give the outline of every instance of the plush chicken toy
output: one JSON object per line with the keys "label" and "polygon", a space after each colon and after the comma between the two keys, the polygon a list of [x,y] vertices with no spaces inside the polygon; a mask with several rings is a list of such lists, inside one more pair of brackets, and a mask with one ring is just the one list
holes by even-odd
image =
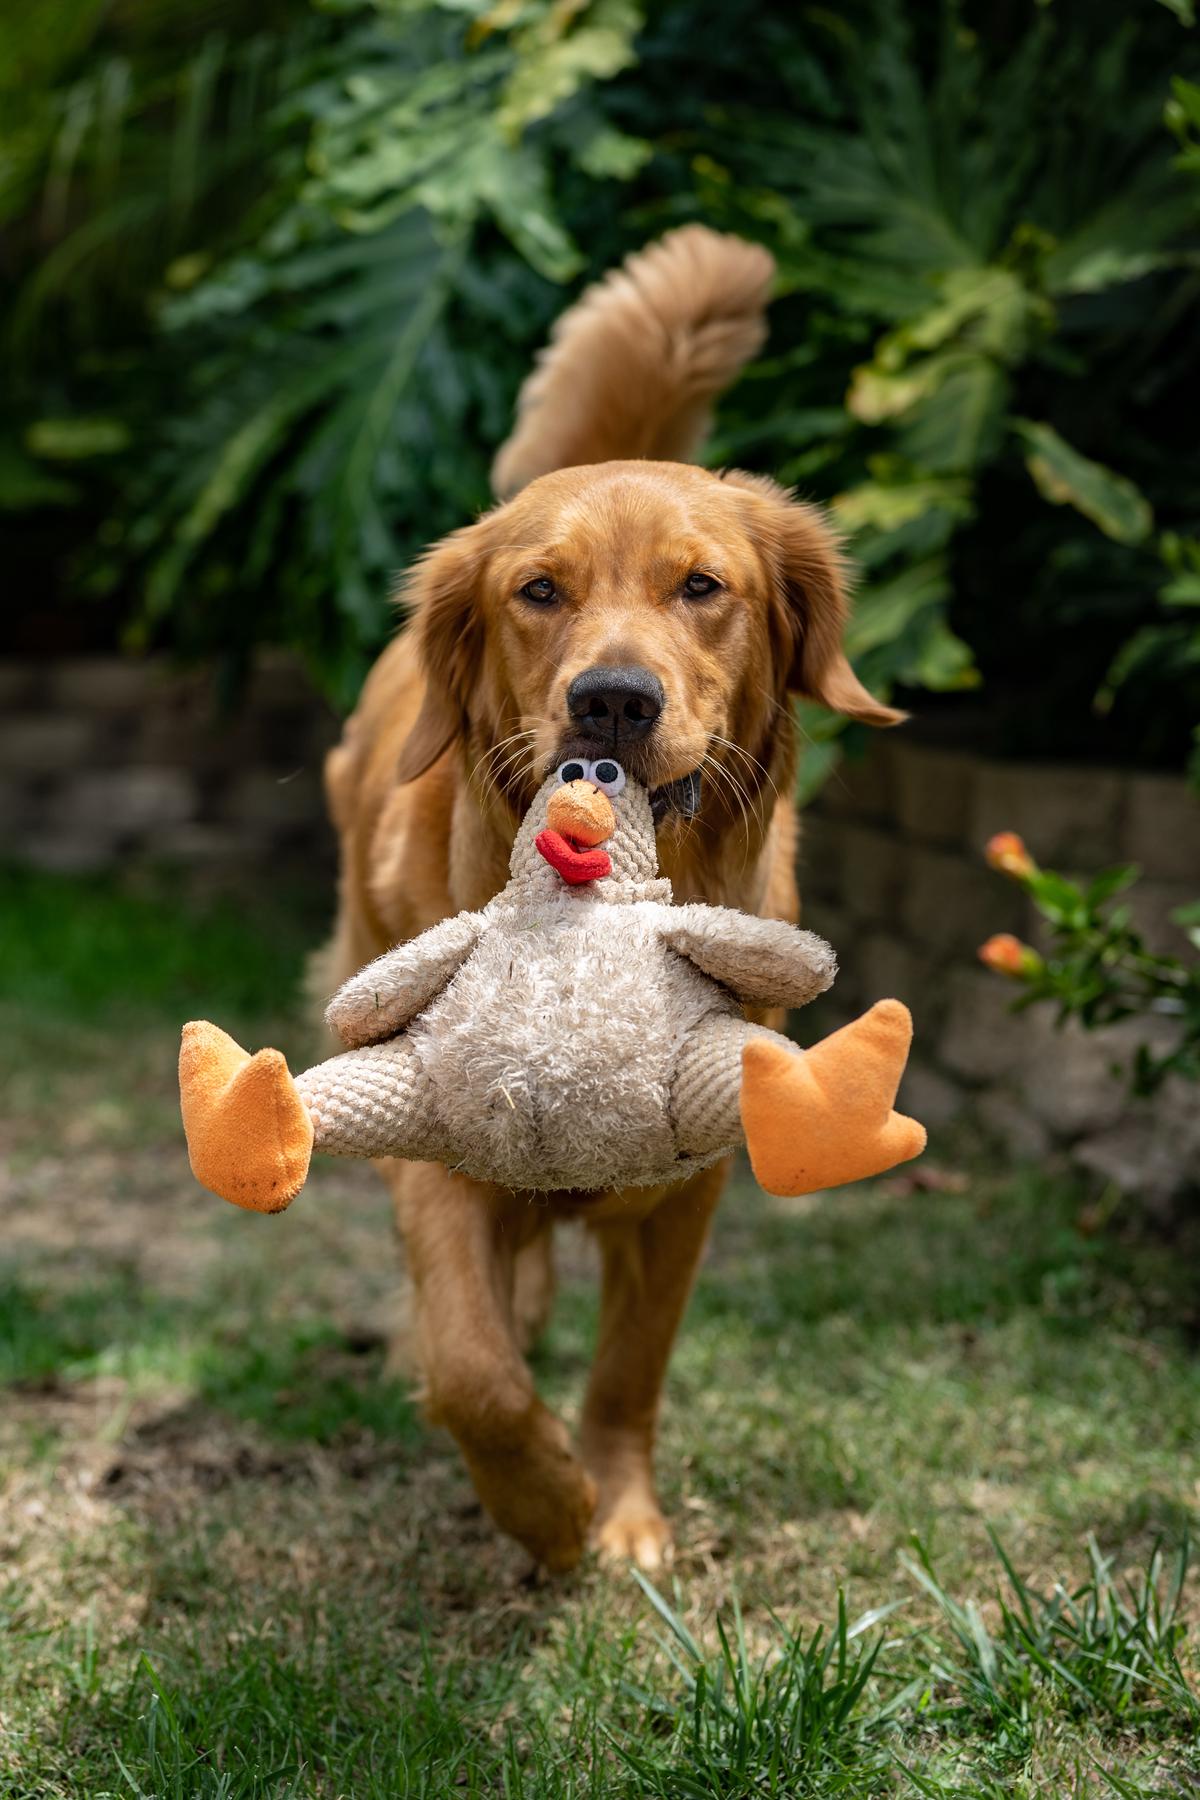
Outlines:
{"label": "plush chicken toy", "polygon": [[679,1181],[745,1142],[759,1183],[776,1195],[795,1195],[878,1174],[922,1151],[926,1132],[892,1107],[912,1036],[908,1009],[889,999],[808,1050],[744,1017],[743,1007],[802,1006],[831,985],[837,964],[828,943],[787,923],[704,904],[673,905],[670,882],[659,877],[650,797],[614,760],[568,761],[543,785],[515,838],[507,886],[482,910],[448,919],[368,964],[333,996],[326,1020],[348,1049],[293,1078],[278,1050],[248,1054],[210,1022],[187,1024],[179,1057],[182,1110],[193,1172],[204,1186],[237,1205],[269,1213],[284,1209],[304,1185],[313,1149],[344,1155],[439,1161],[479,1179],[519,1190],[606,1190]]}

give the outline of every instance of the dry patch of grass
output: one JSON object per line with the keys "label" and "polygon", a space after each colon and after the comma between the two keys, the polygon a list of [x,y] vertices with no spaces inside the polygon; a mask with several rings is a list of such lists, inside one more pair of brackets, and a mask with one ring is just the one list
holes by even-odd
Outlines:
{"label": "dry patch of grass", "polygon": [[[396,1288],[386,1197],[368,1169],[329,1162],[282,1219],[256,1219],[208,1201],[189,1178],[174,1109],[177,1022],[197,1010],[302,1053],[303,1025],[288,1005],[306,925],[264,928],[151,894],[24,881],[13,891],[0,943],[5,1114],[0,1124],[0,1556],[0,1793],[11,1796],[544,1795],[962,1795],[1185,1794],[1199,1782],[1191,1587],[1176,1577],[1196,1503],[1200,1392],[1189,1313],[1189,1245],[1077,1231],[1080,1198],[1060,1176],[970,1171],[965,1192],[922,1193],[886,1183],[798,1206],[772,1204],[744,1179],[730,1195],[676,1358],[662,1434],[663,1491],[680,1535],[676,1566],[658,1593],[589,1565],[567,1582],[540,1581],[481,1514],[455,1454],[382,1371]],[[568,1238],[565,1292],[537,1365],[543,1389],[572,1418],[595,1325],[589,1252]],[[58,986],[2,965],[32,914]],[[103,947],[111,1006],[91,965],[89,919]],[[85,967],[79,1026],[68,977]]]}

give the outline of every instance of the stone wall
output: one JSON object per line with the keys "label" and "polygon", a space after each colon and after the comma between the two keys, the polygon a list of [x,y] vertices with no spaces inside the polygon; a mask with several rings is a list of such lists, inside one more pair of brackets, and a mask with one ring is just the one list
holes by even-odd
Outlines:
{"label": "stone wall", "polygon": [[[1200,1107],[1195,1086],[1174,1082],[1151,1106],[1131,1104],[1112,1068],[1143,1035],[1140,1025],[1100,1034],[1056,1030],[1046,1009],[1012,1014],[1013,988],[976,962],[978,943],[998,930],[1037,940],[1040,931],[1020,890],[984,868],[981,846],[998,829],[1018,830],[1038,859],[1071,874],[1133,859],[1145,870],[1134,905],[1153,946],[1180,950],[1186,941],[1168,918],[1173,907],[1200,897],[1200,808],[1181,780],[1155,775],[994,762],[914,737],[911,729],[875,737],[868,760],[838,772],[805,817],[801,862],[806,922],[834,942],[843,968],[822,1024],[892,993],[914,1010],[918,1042],[903,1101],[933,1127],[972,1113],[1019,1153],[1038,1158],[1056,1146],[1151,1197],[1167,1194],[1200,1169]],[[6,856],[61,870],[99,869],[138,856],[258,877],[292,858],[329,875],[335,858],[320,782],[323,755],[339,728],[298,667],[285,657],[263,661],[236,713],[222,714],[210,675],[178,672],[162,660],[92,659],[0,663],[0,844]]]}
{"label": "stone wall", "polygon": [[1114,1069],[1146,1035],[1146,1026],[1131,1021],[1100,1033],[1055,1028],[1050,1008],[1011,1011],[1015,988],[977,963],[976,948],[990,934],[1005,930],[1039,944],[1043,927],[1021,889],[985,868],[981,850],[993,832],[1015,829],[1038,861],[1068,873],[1090,874],[1118,862],[1137,861],[1145,875],[1130,900],[1152,947],[1187,954],[1187,941],[1168,916],[1174,907],[1200,898],[1200,805],[1181,779],[1158,775],[994,762],[898,733],[876,739],[866,761],[836,774],[805,818],[802,857],[805,922],[835,942],[841,963],[836,1004],[846,1015],[884,994],[903,998],[915,1015],[916,1049],[901,1103],[935,1127],[969,1112],[1020,1154],[1035,1159],[1056,1146],[1069,1148],[1077,1161],[1152,1199],[1164,1199],[1200,1174],[1200,1096],[1194,1084],[1172,1081],[1152,1103],[1130,1101]]}
{"label": "stone wall", "polygon": [[7,856],[48,868],[73,872],[110,866],[131,857],[255,870],[295,855],[332,866],[334,848],[325,813],[320,776],[325,748],[336,739],[339,726],[296,664],[285,658],[263,660],[236,712],[223,712],[210,673],[177,671],[164,661],[93,657],[81,660],[0,662],[0,838]]}

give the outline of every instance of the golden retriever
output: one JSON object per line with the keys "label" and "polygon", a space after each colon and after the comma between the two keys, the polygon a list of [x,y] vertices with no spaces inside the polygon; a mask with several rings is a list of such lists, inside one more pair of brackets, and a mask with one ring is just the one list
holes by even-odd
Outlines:
{"label": "golden retriever", "polygon": [[[837,542],[823,514],[761,476],[691,466],[715,398],[762,343],[771,258],[760,247],[692,225],[644,248],[566,312],[522,393],[515,430],[494,465],[500,505],[429,550],[403,586],[412,621],[380,658],[327,766],[328,798],[341,843],[340,907],[326,978],[332,986],[389,946],[462,909],[480,907],[504,884],[514,828],[545,774],[565,757],[607,750],[656,793],[662,865],[677,895],[795,920],[792,695],[806,695],[857,719],[884,726],[900,717],[862,688],[841,650],[847,600]],[[670,1532],[655,1494],[653,1450],[662,1379],[727,1170],[720,1166],[672,1189],[532,1198],[483,1186],[436,1165],[385,1163],[412,1282],[414,1344],[430,1415],[452,1431],[491,1518],[551,1570],[572,1567],[588,1544],[653,1569],[670,1549]],[[550,1233],[554,1219],[584,1219],[599,1241],[603,1271],[599,1334],[577,1445],[536,1394],[523,1354],[552,1300]]]}

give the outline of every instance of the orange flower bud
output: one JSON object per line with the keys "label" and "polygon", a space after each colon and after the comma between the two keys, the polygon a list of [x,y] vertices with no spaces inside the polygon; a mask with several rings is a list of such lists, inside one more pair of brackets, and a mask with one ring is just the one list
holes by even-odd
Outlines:
{"label": "orange flower bud", "polygon": [[1013,978],[1026,979],[1038,973],[1043,966],[1043,960],[1034,949],[1010,934],[1004,933],[992,936],[979,948],[978,957],[989,969]]}
{"label": "orange flower bud", "polygon": [[1035,873],[1037,866],[1018,833],[1007,831],[995,834],[988,842],[985,848],[985,857],[989,867],[1017,879],[1023,879]]}

